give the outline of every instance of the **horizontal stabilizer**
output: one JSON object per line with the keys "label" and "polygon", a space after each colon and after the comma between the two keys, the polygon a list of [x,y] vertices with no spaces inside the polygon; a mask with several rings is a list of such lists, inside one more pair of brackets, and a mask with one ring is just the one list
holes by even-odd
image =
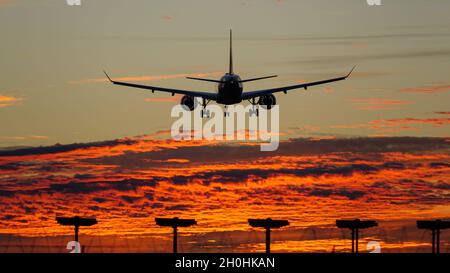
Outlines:
{"label": "horizontal stabilizer", "polygon": [[201,78],[189,77],[185,77],[188,79],[203,81],[212,82],[218,83],[222,83],[223,82],[219,80],[207,79]]}
{"label": "horizontal stabilizer", "polygon": [[247,82],[260,80],[272,78],[277,77],[277,75],[271,75],[273,76],[268,76],[255,78],[242,80],[240,82],[242,83]]}

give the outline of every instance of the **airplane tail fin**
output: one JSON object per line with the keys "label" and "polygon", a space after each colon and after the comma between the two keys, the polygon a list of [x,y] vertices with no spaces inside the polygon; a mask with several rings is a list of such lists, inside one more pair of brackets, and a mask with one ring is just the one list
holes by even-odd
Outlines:
{"label": "airplane tail fin", "polygon": [[229,51],[230,49],[229,62],[229,74],[233,74],[233,62],[232,45],[232,29],[230,29],[230,39],[229,37],[230,43],[230,47]]}

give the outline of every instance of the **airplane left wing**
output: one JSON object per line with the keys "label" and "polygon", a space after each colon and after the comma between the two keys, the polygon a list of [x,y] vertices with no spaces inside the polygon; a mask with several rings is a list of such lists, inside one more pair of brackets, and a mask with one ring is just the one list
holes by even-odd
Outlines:
{"label": "airplane left wing", "polygon": [[217,101],[217,95],[216,93],[212,93],[197,91],[192,91],[176,89],[160,87],[143,85],[131,83],[116,81],[112,80],[106,72],[104,71],[105,74],[109,81],[114,84],[124,86],[143,89],[150,90],[153,92],[156,91],[171,93],[172,95],[177,94],[187,95],[189,96],[196,97],[200,97],[209,100]]}
{"label": "airplane left wing", "polygon": [[355,67],[353,67],[353,69],[345,76],[330,79],[301,84],[270,89],[245,92],[241,96],[243,100],[247,100],[261,96],[266,95],[267,95],[278,92],[283,92],[287,93],[287,91],[295,89],[299,89],[303,88],[306,90],[308,87],[313,86],[320,85],[347,79],[353,71]]}

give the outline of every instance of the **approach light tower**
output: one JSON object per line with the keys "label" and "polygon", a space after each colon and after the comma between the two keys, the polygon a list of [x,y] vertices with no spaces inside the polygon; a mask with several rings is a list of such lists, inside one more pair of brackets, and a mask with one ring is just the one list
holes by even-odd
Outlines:
{"label": "approach light tower", "polygon": [[155,221],[157,225],[162,226],[172,227],[173,229],[173,253],[177,253],[177,239],[178,227],[188,227],[197,224],[196,220],[192,219],[180,219],[177,217],[173,218],[155,218]]}
{"label": "approach light tower", "polygon": [[96,219],[94,218],[82,218],[78,216],[74,216],[76,217],[56,217],[56,220],[58,224],[66,226],[74,226],[74,233],[75,231],[74,241],[79,242],[78,238],[79,228],[81,226],[92,226],[98,223]]}
{"label": "approach light tower", "polygon": [[266,253],[269,254],[270,252],[270,240],[271,242],[270,236],[271,228],[280,228],[289,225],[289,221],[287,220],[273,220],[270,218],[266,218],[268,219],[248,219],[249,226],[261,228],[265,228],[266,232]]}
{"label": "approach light tower", "polygon": [[365,229],[378,226],[378,223],[375,221],[361,221],[360,219],[356,219],[354,220],[336,220],[336,226],[339,228],[347,228],[351,230],[352,244],[352,253],[358,253],[359,251],[358,247],[359,243],[359,229]]}
{"label": "approach light tower", "polygon": [[449,229],[450,227],[450,221],[443,221],[439,219],[438,220],[430,221],[417,221],[417,228],[420,229],[424,229],[431,230],[432,234],[432,253],[440,253],[440,231],[444,229]]}

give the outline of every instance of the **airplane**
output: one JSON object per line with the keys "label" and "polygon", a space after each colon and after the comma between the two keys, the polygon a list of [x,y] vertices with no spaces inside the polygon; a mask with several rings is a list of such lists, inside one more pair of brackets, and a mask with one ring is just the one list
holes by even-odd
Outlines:
{"label": "airplane", "polygon": [[[190,77],[186,77],[188,79],[218,83],[217,92],[213,93],[212,92],[192,91],[153,86],[143,85],[125,82],[115,81],[104,71],[105,75],[112,84],[130,87],[151,90],[153,94],[156,91],[170,93],[174,96],[176,94],[184,95],[180,102],[186,110],[193,111],[197,106],[197,102],[195,98],[198,97],[202,99],[202,106],[201,117],[208,117],[209,113],[205,109],[208,104],[212,101],[226,106],[240,103],[247,99],[253,106],[260,105],[269,111],[276,103],[276,97],[272,94],[283,91],[286,95],[289,90],[298,89],[303,89],[307,91],[308,87],[330,83],[347,79],[351,74],[355,68],[354,66],[347,75],[335,78],[275,88],[252,91],[243,91],[243,83],[277,77],[277,75],[246,79],[242,80],[239,75],[235,74],[233,68],[232,35],[232,30],[230,30],[229,43],[229,70],[220,80],[200,78]],[[253,113],[251,109],[250,116],[253,114],[259,115],[258,109],[254,106]]]}

